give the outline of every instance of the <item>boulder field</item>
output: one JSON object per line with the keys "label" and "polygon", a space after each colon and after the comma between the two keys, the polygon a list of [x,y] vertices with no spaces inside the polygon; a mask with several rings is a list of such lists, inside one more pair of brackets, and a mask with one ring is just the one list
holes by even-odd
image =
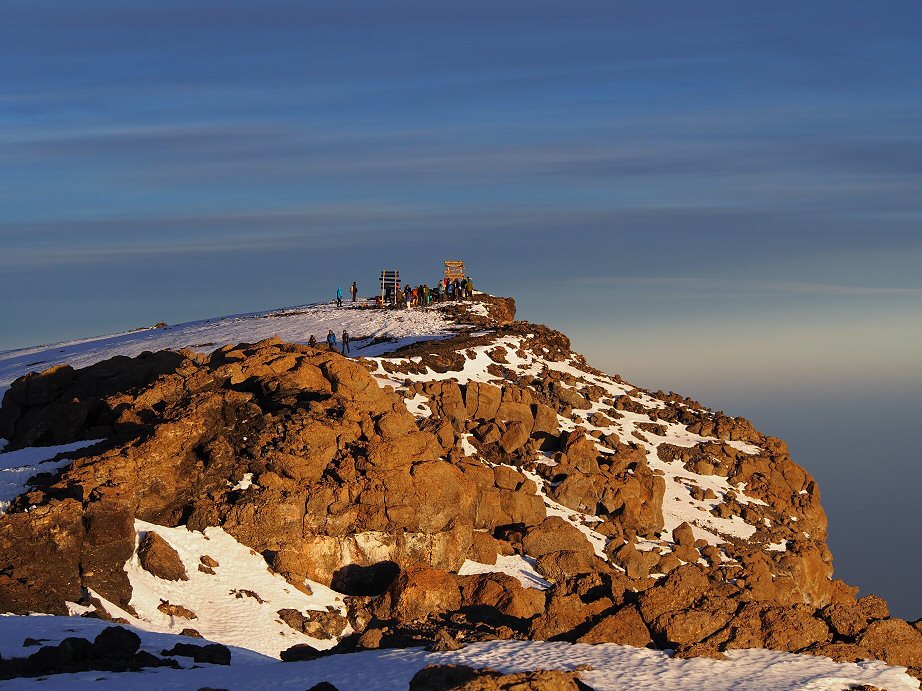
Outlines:
{"label": "boulder field", "polygon": [[[722,656],[728,649],[757,647],[827,656],[844,662],[870,658],[905,667],[922,679],[922,625],[890,617],[886,602],[834,578],[824,513],[815,480],[791,459],[783,441],[760,434],[749,421],[717,413],[681,395],[645,391],[590,367],[558,331],[512,319],[512,301],[485,299],[474,326],[449,339],[419,343],[385,357],[356,359],[275,339],[220,348],[209,355],[182,349],[115,358],[78,370],[63,365],[15,380],[0,408],[0,434],[12,448],[104,439],[68,456],[74,460],[58,472],[38,475],[0,518],[0,612],[66,614],[75,602],[107,618],[106,601],[131,614],[132,589],[124,564],[135,557],[148,571],[181,589],[189,568],[208,573],[209,563],[187,565],[157,533],[136,536],[134,520],[197,531],[216,525],[264,558],[266,567],[309,594],[308,580],[325,584],[344,595],[347,622],[286,610],[283,619],[293,629],[337,637],[336,652],[413,644],[448,650],[474,640],[509,638],[611,643],[674,649],[679,656]],[[305,659],[321,653],[302,644],[282,659]],[[501,566],[512,562],[533,573],[531,583]]]}

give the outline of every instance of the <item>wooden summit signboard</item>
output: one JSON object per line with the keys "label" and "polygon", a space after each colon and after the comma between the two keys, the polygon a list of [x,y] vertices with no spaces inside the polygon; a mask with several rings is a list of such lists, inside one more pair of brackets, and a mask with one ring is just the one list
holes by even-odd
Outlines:
{"label": "wooden summit signboard", "polygon": [[400,287],[399,274],[399,270],[382,270],[380,279],[381,289],[381,297],[383,302],[394,302],[396,294]]}
{"label": "wooden summit signboard", "polygon": [[456,260],[446,260],[444,263],[446,267],[445,272],[446,277],[450,280],[456,279],[461,279],[465,278],[464,262]]}

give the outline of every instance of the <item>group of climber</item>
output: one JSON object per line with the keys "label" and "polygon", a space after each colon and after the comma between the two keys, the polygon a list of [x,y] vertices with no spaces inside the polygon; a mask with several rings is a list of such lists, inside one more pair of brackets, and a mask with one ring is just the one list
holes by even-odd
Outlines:
{"label": "group of climber", "polygon": [[[451,279],[446,277],[436,282],[433,287],[423,284],[413,287],[407,282],[401,291],[398,283],[396,291],[393,286],[385,286],[384,295],[376,297],[375,302],[376,306],[395,305],[402,307],[424,307],[437,303],[472,298],[474,289],[473,280],[469,277]],[[339,286],[336,293],[336,303],[338,307],[343,307],[343,288]],[[357,282],[353,281],[350,289],[351,293],[352,303],[356,303],[358,291]]]}
{"label": "group of climber", "polygon": [[405,285],[403,291],[397,291],[397,300],[400,305],[408,307],[428,306],[434,303],[465,299],[473,297],[473,282],[470,277],[450,279],[446,277],[436,282],[435,286],[431,287],[426,283],[413,288],[409,284]]}
{"label": "group of climber", "polygon": [[[350,347],[351,339],[347,331],[344,328],[341,338],[341,354],[345,355],[351,352]],[[329,350],[333,351],[337,351],[337,338],[333,330],[330,329],[326,337],[326,342]],[[314,335],[311,335],[308,341],[308,346],[312,348],[317,348],[318,344]]]}
{"label": "group of climber", "polygon": [[[402,307],[423,307],[446,301],[469,299],[473,296],[473,280],[469,277],[451,279],[446,277],[436,282],[434,288],[425,283],[412,288],[408,283],[401,290],[399,286],[390,286],[385,289],[384,301],[379,295],[376,299],[376,305],[381,307],[385,303]],[[330,329],[326,337],[327,348],[331,351],[339,351],[344,355],[349,354],[351,340],[347,330],[343,331],[339,342],[334,331]],[[353,281],[350,288],[352,303],[357,303],[358,291],[357,282]],[[339,286],[336,293],[336,303],[338,307],[343,307],[343,288]],[[318,347],[318,340],[311,334],[307,345],[314,349]]]}

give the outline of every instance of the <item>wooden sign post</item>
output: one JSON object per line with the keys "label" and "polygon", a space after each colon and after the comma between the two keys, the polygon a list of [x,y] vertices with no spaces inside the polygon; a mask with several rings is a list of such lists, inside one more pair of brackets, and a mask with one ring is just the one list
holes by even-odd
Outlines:
{"label": "wooden sign post", "polygon": [[450,280],[459,279],[464,279],[466,275],[465,276],[464,262],[457,260],[446,260],[444,263],[446,267],[445,272],[446,277]]}
{"label": "wooden sign post", "polygon": [[381,295],[382,305],[386,302],[388,294],[392,295],[392,300],[396,301],[396,294],[400,287],[399,275],[399,271],[395,270],[382,270],[380,279],[381,287]]}

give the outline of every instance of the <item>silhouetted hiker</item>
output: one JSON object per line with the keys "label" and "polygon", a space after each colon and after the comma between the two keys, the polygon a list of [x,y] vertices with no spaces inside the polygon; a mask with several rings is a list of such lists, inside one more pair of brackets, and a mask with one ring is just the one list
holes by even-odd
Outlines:
{"label": "silhouetted hiker", "polygon": [[343,292],[341,286],[337,287],[336,300],[337,306],[341,307],[342,305]]}
{"label": "silhouetted hiker", "polygon": [[358,289],[357,288],[357,282],[353,281],[351,288],[352,303],[356,303]]}
{"label": "silhouetted hiker", "polygon": [[330,350],[335,350],[337,341],[334,332],[330,329],[327,336],[327,343]]}
{"label": "silhouetted hiker", "polygon": [[312,348],[316,348],[317,346],[317,342],[315,336],[311,334],[308,341],[308,346]]}
{"label": "silhouetted hiker", "polygon": [[346,354],[350,352],[350,338],[348,332],[345,330],[343,330],[341,339],[342,341],[342,351],[341,349],[342,354]]}

